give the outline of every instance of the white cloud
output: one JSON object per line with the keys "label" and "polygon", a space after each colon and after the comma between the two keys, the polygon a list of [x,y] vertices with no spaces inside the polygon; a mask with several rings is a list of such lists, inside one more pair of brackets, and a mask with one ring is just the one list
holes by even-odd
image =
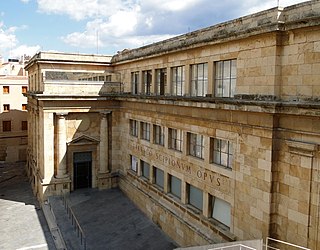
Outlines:
{"label": "white cloud", "polygon": [[[66,15],[70,18],[78,21],[81,20],[86,20],[86,25],[82,30],[78,30],[60,37],[65,43],[78,48],[90,48],[94,49],[98,46],[101,48],[114,48],[122,50],[124,48],[131,48],[158,41],[158,38],[166,38],[190,31],[202,28],[245,15],[273,7],[277,7],[277,0],[241,0],[216,1],[208,0],[67,0],[37,0],[39,11],[51,14],[57,14]],[[306,0],[279,0],[281,5],[285,6],[287,5],[305,1]]]}
{"label": "white cloud", "polygon": [[40,51],[40,46],[38,45],[34,46],[20,45],[12,50],[10,54],[11,54],[11,57],[16,58],[20,58],[20,56],[25,55],[33,56],[33,55],[39,51]]}
{"label": "white cloud", "polygon": [[17,39],[14,33],[16,31],[17,27],[6,27],[3,22],[0,22],[0,51],[2,52],[7,50],[11,48],[17,44]]}

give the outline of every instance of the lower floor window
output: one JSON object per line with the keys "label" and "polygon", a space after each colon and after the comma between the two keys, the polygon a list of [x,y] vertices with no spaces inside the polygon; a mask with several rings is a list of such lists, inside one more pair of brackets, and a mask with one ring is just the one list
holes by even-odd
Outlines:
{"label": "lower floor window", "polygon": [[212,218],[213,218],[218,221],[227,226],[230,227],[231,223],[231,207],[229,203],[223,200],[216,197],[212,197]]}
{"label": "lower floor window", "polygon": [[170,175],[170,193],[177,197],[177,198],[181,198],[181,180],[178,178],[174,176]]}
{"label": "lower floor window", "polygon": [[150,175],[150,165],[147,163],[143,161],[141,161],[141,166],[142,176],[148,179],[149,181]]}
{"label": "lower floor window", "polygon": [[195,187],[192,185],[188,184],[187,186],[188,190],[188,203],[193,206],[202,211],[203,205],[203,192],[199,189]]}
{"label": "lower floor window", "polygon": [[131,170],[132,170],[136,172],[137,172],[138,166],[138,160],[135,156],[131,156]]}
{"label": "lower floor window", "polygon": [[155,184],[160,187],[163,188],[164,188],[164,171],[158,168],[154,168],[154,174]]}

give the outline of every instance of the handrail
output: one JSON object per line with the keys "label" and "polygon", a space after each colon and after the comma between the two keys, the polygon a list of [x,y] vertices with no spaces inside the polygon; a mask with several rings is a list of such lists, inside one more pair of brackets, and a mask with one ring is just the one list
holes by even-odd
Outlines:
{"label": "handrail", "polygon": [[233,245],[223,246],[210,249],[207,250],[212,250],[225,249],[233,247],[240,247],[239,249],[241,250],[242,248],[252,250],[256,250],[256,248],[254,248],[241,244],[235,244]]}
{"label": "handrail", "polygon": [[75,215],[72,209],[69,205],[65,194],[63,192],[62,194],[63,198],[63,202],[64,206],[67,211],[68,216],[71,221],[72,225],[73,225],[78,237],[80,237],[80,244],[83,245],[84,249],[85,250],[86,250],[86,237]]}
{"label": "handrail", "polygon": [[280,240],[275,239],[273,238],[267,237],[266,240],[266,250],[270,247],[268,246],[269,240],[273,241],[287,245],[295,247],[301,249],[305,250],[309,250],[311,249],[307,248],[297,245],[290,243]]}

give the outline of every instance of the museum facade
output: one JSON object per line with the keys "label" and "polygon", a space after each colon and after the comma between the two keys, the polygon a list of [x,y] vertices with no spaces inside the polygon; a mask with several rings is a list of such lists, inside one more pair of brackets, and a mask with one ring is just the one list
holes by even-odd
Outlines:
{"label": "museum facade", "polygon": [[274,8],[139,48],[120,52],[113,56],[91,55],[39,52],[26,65],[29,74],[28,105],[28,172],[34,192],[41,201],[52,195],[70,192],[79,188],[107,188],[118,187],[165,232],[181,246],[202,245],[237,240],[259,239],[269,236],[314,249],[320,248],[319,212],[320,170],[319,155],[320,133],[319,113],[320,81],[320,1],[311,1],[284,8]]}

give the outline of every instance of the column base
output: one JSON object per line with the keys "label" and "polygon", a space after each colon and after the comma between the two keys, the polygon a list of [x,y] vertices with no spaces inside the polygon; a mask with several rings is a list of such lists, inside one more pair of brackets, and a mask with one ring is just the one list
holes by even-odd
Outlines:
{"label": "column base", "polygon": [[98,176],[98,188],[102,190],[103,189],[109,189],[117,186],[117,180],[115,179],[115,175],[109,172],[105,172],[107,173],[98,173],[97,178]]}

